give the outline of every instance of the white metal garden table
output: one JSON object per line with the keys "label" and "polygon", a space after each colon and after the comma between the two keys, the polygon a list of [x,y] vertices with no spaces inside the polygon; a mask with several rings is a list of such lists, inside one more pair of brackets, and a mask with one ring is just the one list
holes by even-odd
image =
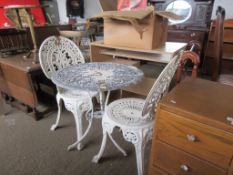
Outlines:
{"label": "white metal garden table", "polygon": [[[110,91],[120,89],[139,82],[143,77],[144,75],[142,71],[136,67],[123,64],[107,62],[94,62],[90,63],[83,63],[71,66],[60,70],[55,73],[52,77],[52,81],[59,87],[64,88],[70,90],[81,90],[98,91],[100,98],[100,105],[101,109],[98,113],[100,118],[104,111],[104,108],[108,100],[109,95]],[[81,139],[68,147],[68,150],[72,149],[77,146],[78,143],[86,136],[90,129],[91,123],[87,128]],[[106,91],[108,92],[107,97],[104,95]],[[91,115],[92,118],[97,115]]]}

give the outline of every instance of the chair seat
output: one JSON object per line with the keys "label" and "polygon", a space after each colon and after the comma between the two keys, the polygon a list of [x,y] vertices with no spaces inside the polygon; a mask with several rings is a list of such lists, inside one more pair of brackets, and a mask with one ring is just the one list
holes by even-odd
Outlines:
{"label": "chair seat", "polygon": [[142,116],[142,111],[145,101],[145,100],[137,98],[123,98],[125,99],[120,99],[113,102],[107,106],[106,113],[108,119],[115,123],[115,125],[122,127],[131,127],[135,126],[136,127],[148,124],[152,122]]}
{"label": "chair seat", "polygon": [[92,103],[91,99],[94,97],[97,97],[97,92],[92,91],[88,93],[87,91],[75,91],[65,90],[57,94],[58,97],[63,99],[65,106],[68,111],[74,112],[74,106],[79,106],[80,110],[83,111],[87,111],[91,109]]}
{"label": "chair seat", "polygon": [[229,74],[220,74],[219,79],[218,81],[223,84],[224,84],[228,85],[233,86],[233,73]]}

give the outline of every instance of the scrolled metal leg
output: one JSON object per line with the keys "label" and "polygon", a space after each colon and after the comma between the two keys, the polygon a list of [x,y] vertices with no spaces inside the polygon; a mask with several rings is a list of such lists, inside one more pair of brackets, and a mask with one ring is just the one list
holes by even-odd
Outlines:
{"label": "scrolled metal leg", "polygon": [[82,141],[86,136],[89,132],[92,125],[92,122],[93,116],[89,119],[89,123],[87,128],[83,135],[78,139],[77,140],[76,142],[69,146],[68,146],[67,150],[69,151],[77,147],[77,145],[81,143]]}
{"label": "scrolled metal leg", "polygon": [[125,156],[127,156],[126,150],[125,152],[112,137],[110,133],[109,135],[108,133],[109,137],[117,149]]}
{"label": "scrolled metal leg", "polygon": [[144,169],[144,157],[145,143],[144,144],[142,140],[139,140],[138,142],[134,144],[136,156],[137,167],[138,175],[143,175]]}
{"label": "scrolled metal leg", "polygon": [[100,149],[97,155],[94,156],[92,160],[93,163],[98,163],[104,152],[106,146],[107,138],[108,135],[106,130],[104,130],[103,133],[103,137]]}
{"label": "scrolled metal leg", "polygon": [[60,119],[62,108],[62,98],[59,98],[61,97],[57,95],[56,97],[58,108],[58,112],[55,124],[52,125],[50,129],[51,131],[55,131],[58,126]]}
{"label": "scrolled metal leg", "polygon": [[105,103],[105,93],[102,91],[99,92],[100,99],[100,103],[101,111],[104,111],[105,107],[104,109],[105,105],[104,107]]}

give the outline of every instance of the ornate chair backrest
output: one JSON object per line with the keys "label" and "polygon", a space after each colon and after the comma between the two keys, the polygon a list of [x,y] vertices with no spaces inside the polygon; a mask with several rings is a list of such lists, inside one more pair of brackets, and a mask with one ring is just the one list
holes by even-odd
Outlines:
{"label": "ornate chair backrest", "polygon": [[169,62],[160,74],[153,85],[147,97],[143,108],[142,115],[145,119],[146,121],[147,119],[149,120],[153,119],[154,113],[154,112],[156,109],[157,102],[168,92],[168,89],[172,79],[175,73],[177,68],[180,61],[180,54],[182,53],[179,53]]}
{"label": "ornate chair backrest", "polygon": [[72,41],[71,40],[61,36],[51,36],[46,39],[43,42],[40,47],[39,52],[39,60],[43,71],[47,78],[51,79],[52,74],[57,71],[63,68],[73,65],[81,63],[85,63],[84,57],[83,56],[80,50],[76,44]]}
{"label": "ornate chair backrest", "polygon": [[[213,73],[212,76],[212,80],[216,81],[220,72],[221,63],[223,48],[223,42],[224,28],[225,10],[225,9],[219,6],[217,9],[216,14],[215,26],[214,33],[214,44],[213,49],[214,63],[212,66]],[[211,30],[213,30],[212,28]],[[213,28],[213,25],[212,26]]]}

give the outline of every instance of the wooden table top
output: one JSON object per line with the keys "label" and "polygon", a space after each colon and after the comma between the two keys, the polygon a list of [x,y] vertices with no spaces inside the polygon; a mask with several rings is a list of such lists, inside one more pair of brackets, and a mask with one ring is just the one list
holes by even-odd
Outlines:
{"label": "wooden table top", "polygon": [[180,51],[184,49],[187,45],[187,43],[173,42],[166,42],[164,46],[162,47],[151,50],[141,49],[131,48],[116,46],[103,44],[105,43],[102,41],[96,41],[91,43],[91,45],[93,45],[97,46],[110,48],[124,50],[128,50],[138,52],[150,53],[159,54],[167,54],[173,56]]}
{"label": "wooden table top", "polygon": [[194,79],[188,78],[175,87],[168,95],[161,100],[160,104],[161,108],[165,109],[173,113],[175,113],[200,122],[206,124],[211,125],[217,128],[220,128],[224,130],[229,131],[233,134],[233,127],[226,118],[229,117],[233,117],[233,87],[231,86],[225,85],[207,80],[199,79]]}
{"label": "wooden table top", "polygon": [[20,54],[9,56],[5,58],[0,58],[0,64],[5,64],[13,67],[17,69],[21,70],[25,72],[29,72],[39,70],[41,70],[41,67],[39,63],[35,64],[33,62],[33,55],[32,55],[28,58],[23,58],[24,55],[26,55],[26,53],[22,54]]}

